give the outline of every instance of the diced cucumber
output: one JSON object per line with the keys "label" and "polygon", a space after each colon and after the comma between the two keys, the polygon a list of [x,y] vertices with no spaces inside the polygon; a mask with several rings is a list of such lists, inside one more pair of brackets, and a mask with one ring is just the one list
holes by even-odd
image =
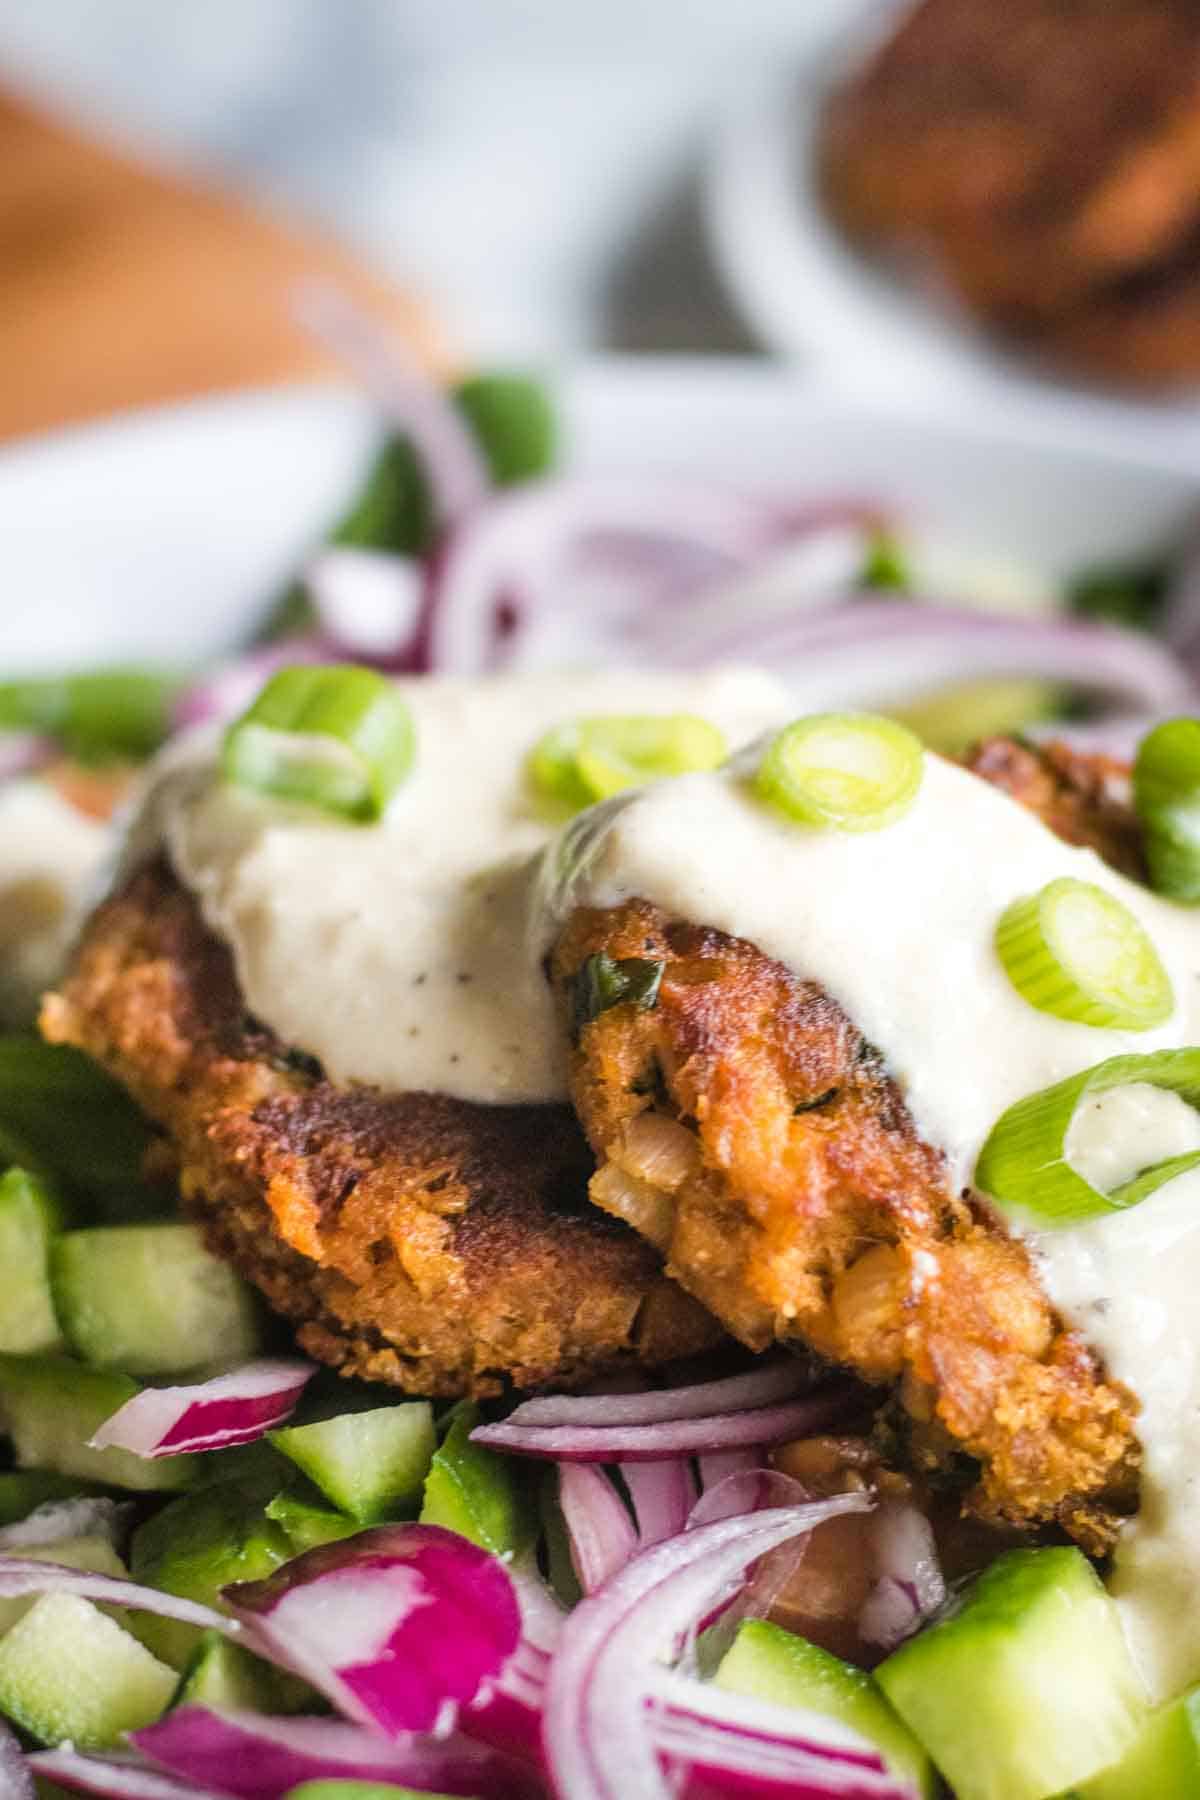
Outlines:
{"label": "diced cucumber", "polygon": [[17,1463],[21,1467],[139,1491],[175,1491],[189,1484],[196,1466],[195,1457],[181,1456],[148,1461],[118,1448],[90,1449],[87,1443],[102,1423],[138,1391],[138,1384],[124,1376],[92,1369],[67,1358],[48,1356],[12,1357],[0,1357],[0,1417],[13,1441]]}
{"label": "diced cucumber", "polygon": [[[24,1546],[11,1553],[25,1559],[60,1564],[71,1568],[124,1578],[129,1572],[107,1538],[96,1536],[82,1536],[77,1538],[60,1540],[50,1545]],[[11,1629],[36,1603],[36,1595],[16,1598],[0,1598],[0,1636]],[[0,1570],[3,1566],[3,1556],[0,1555]]]}
{"label": "diced cucumber", "polygon": [[1119,1763],[1078,1786],[1079,1800],[1168,1800],[1200,1800],[1200,1687],[1157,1710]]}
{"label": "diced cucumber", "polygon": [[395,1786],[364,1781],[314,1780],[299,1785],[288,1792],[284,1800],[449,1800],[449,1797]]}
{"label": "diced cucumber", "polygon": [[213,1631],[204,1633],[182,1674],[172,1705],[196,1704],[216,1709],[277,1713],[292,1711],[311,1698],[311,1690],[284,1672],[275,1669],[235,1643]]}
{"label": "diced cucumber", "polygon": [[932,1796],[936,1780],[928,1756],[887,1701],[872,1676],[802,1638],[769,1622],[745,1621],[715,1673],[715,1685],[780,1706],[800,1708],[839,1721],[876,1745],[891,1770],[912,1784],[921,1796]]}
{"label": "diced cucumber", "polygon": [[406,1515],[419,1499],[435,1446],[432,1411],[427,1401],[411,1401],[351,1412],[305,1425],[286,1427],[269,1434],[271,1443],[303,1470],[335,1507],[362,1526]]}
{"label": "diced cucumber", "polygon": [[48,1502],[72,1498],[97,1491],[96,1484],[82,1482],[72,1477],[41,1470],[20,1470],[0,1473],[0,1527],[21,1521],[38,1507]]}
{"label": "diced cucumber", "polygon": [[46,1593],[0,1641],[0,1712],[45,1745],[70,1740],[79,1750],[116,1746],[124,1733],[155,1721],[169,1703],[176,1684],[175,1674],[91,1602],[71,1594]]}
{"label": "diced cucumber", "polygon": [[[261,1497],[239,1484],[231,1483],[205,1488],[171,1502],[135,1531],[131,1547],[131,1569],[136,1580],[205,1605],[220,1605],[220,1589],[232,1582],[264,1578],[295,1553],[282,1528],[264,1516]],[[201,1634],[196,1627],[143,1614],[134,1624],[138,1637],[165,1661],[181,1668],[194,1656]]]}
{"label": "diced cucumber", "polygon": [[296,1554],[352,1535],[362,1527],[344,1515],[316,1505],[284,1490],[274,1497],[265,1508],[265,1515],[280,1526],[287,1536]]}
{"label": "diced cucumber", "polygon": [[51,1297],[48,1273],[48,1254],[51,1237],[61,1223],[60,1209],[45,1183],[21,1168],[11,1168],[0,1179],[0,1353],[31,1353],[60,1347],[62,1338]]}
{"label": "diced cucumber", "polygon": [[876,1670],[876,1679],[898,1713],[928,1751],[961,1800],[1041,1800],[1077,1786],[1124,1755],[1147,1718],[1146,1698],[1126,1645],[1116,1608],[1086,1558],[1074,1547],[1006,1552],[975,1581],[954,1613],[940,1619],[900,1647]]}
{"label": "diced cucumber", "polygon": [[260,1311],[252,1293],[231,1268],[207,1250],[199,1233],[189,1224],[169,1223],[101,1227],[64,1233],[51,1245],[50,1278],[56,1312],[65,1336],[76,1353],[93,1366],[139,1376],[166,1376],[250,1357],[262,1346]]}
{"label": "diced cucumber", "polygon": [[535,1528],[532,1502],[512,1461],[481,1445],[471,1443],[470,1434],[480,1419],[477,1405],[463,1401],[452,1411],[449,1427],[433,1459],[425,1485],[420,1521],[445,1526],[505,1559],[519,1553],[530,1542]]}

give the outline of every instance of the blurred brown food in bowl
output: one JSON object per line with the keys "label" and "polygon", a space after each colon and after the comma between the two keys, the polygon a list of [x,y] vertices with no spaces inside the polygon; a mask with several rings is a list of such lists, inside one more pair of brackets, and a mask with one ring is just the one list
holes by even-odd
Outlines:
{"label": "blurred brown food in bowl", "polygon": [[827,201],[846,230],[864,245],[926,269],[982,322],[1047,357],[1117,382],[1154,386],[1200,380],[1200,6],[1193,0],[959,0],[923,0],[904,12],[895,30],[829,99],[819,140],[820,174]]}
{"label": "blurred brown food in bowl", "polygon": [[0,95],[0,439],[137,405],[330,372],[329,360],[289,317],[289,289],[298,278],[315,273],[334,277],[393,321],[419,353],[436,363],[435,335],[419,307],[362,266],[342,247],[263,216],[223,194],[151,170],[70,130],[11,95]]}

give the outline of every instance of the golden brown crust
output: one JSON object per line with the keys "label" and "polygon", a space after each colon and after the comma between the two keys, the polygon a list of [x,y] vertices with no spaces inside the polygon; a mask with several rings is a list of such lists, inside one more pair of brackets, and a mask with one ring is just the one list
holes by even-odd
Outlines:
{"label": "golden brown crust", "polygon": [[1142,828],[1133,806],[1129,765],[1108,755],[1077,750],[1064,742],[1052,741],[1036,746],[1002,736],[986,739],[965,759],[968,768],[1033,811],[1064,841],[1092,848],[1113,867],[1134,880],[1147,879]]}
{"label": "golden brown crust", "polygon": [[[634,1224],[665,1251],[669,1270],[743,1342],[760,1350],[775,1339],[799,1340],[874,1383],[898,1384],[917,1466],[944,1467],[962,1450],[982,1465],[971,1505],[983,1515],[1022,1523],[1057,1521],[1093,1550],[1108,1545],[1134,1493],[1138,1455],[1131,1396],[1108,1381],[1079,1335],[1065,1328],[1045,1298],[1028,1255],[980,1200],[950,1190],[942,1156],[921,1140],[878,1055],[829,995],[740,941],[634,901],[609,910],[582,910],[569,920],[553,954],[552,974],[569,1018],[574,980],[589,956],[661,962],[664,969],[655,1006],[615,1005],[578,1030],[571,1056],[572,1097],[600,1165],[590,1187],[597,1204]],[[979,768],[1072,836],[1128,860],[1133,848],[1115,789],[1119,767],[1055,746],[1041,753],[997,741],[978,753]]]}
{"label": "golden brown crust", "polygon": [[245,1015],[228,951],[204,929],[196,905],[163,865],[136,873],[90,920],[69,978],[44,1004],[43,1030],[51,1040],[76,1044],[113,1072],[175,1143],[184,1200],[210,1239],[294,1323],[303,1348],[346,1373],[428,1394],[495,1393],[503,1387],[577,1383],[635,1357],[654,1362],[693,1352],[718,1336],[710,1317],[663,1276],[658,1256],[632,1233],[601,1218],[582,1196],[591,1159],[567,1107],[486,1107],[424,1093],[393,1097],[334,1087]]}

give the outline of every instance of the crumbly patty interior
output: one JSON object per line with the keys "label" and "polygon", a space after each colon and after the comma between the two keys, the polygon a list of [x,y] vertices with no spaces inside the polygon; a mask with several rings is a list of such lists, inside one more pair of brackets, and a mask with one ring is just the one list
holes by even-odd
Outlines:
{"label": "crumbly patty interior", "polygon": [[213,1249],[230,1260],[297,1329],[302,1348],[344,1373],[430,1395],[494,1394],[510,1386],[576,1385],[634,1360],[652,1363],[692,1354],[720,1338],[712,1318],[664,1275],[657,1251],[586,1203],[586,1180],[593,1163],[568,1106],[487,1107],[427,1093],[387,1097],[366,1089],[337,1089],[245,1012],[229,952],[205,927],[194,901],[161,861],[139,871],[92,915],[62,990],[45,1000],[41,1027],[49,1039],[79,1046],[115,1075],[166,1134],[177,1158],[184,1205],[203,1227]]}
{"label": "crumbly patty interior", "polygon": [[[1136,1498],[1136,1405],[1046,1301],[1030,1258],[980,1198],[951,1190],[941,1153],[922,1141],[880,1057],[831,997],[744,942],[634,900],[616,908],[576,912],[555,948],[552,973],[570,1020],[576,979],[589,956],[663,964],[654,1007],[616,1004],[577,1029],[571,1057],[572,1098],[600,1164],[589,1189],[597,1206],[632,1224],[667,1257],[667,1268],[744,1343],[759,1350],[775,1340],[802,1342],[873,1383],[894,1384],[907,1414],[911,1456],[919,1468],[960,1472],[965,1455],[980,1465],[967,1502],[981,1517],[1021,1524],[1058,1523],[1094,1553],[1105,1551]],[[1062,750],[1038,752],[1004,741],[979,752],[984,770],[1070,835],[1130,855],[1117,766]]]}

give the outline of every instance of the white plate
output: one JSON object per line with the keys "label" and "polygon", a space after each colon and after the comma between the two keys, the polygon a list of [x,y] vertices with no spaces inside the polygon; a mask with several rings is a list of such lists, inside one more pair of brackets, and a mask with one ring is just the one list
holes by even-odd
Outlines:
{"label": "white plate", "polygon": [[[346,389],[303,387],[141,413],[98,427],[53,434],[0,454],[0,537],[5,586],[0,601],[0,671],[128,656],[177,660],[216,654],[250,627],[351,491],[369,456],[376,429],[363,399]],[[1074,417],[996,418],[980,407],[930,409],[906,400],[859,400],[761,363],[679,360],[599,361],[562,374],[558,383],[571,461],[578,467],[622,472],[675,469],[763,480],[804,493],[858,493],[891,504],[961,548],[1058,572],[1092,561],[1154,550],[1180,533],[1200,504],[1200,472],[1180,445],[1097,433]]]}
{"label": "white plate", "polygon": [[[835,73],[862,42],[861,21],[813,62],[735,96],[717,129],[706,167],[704,203],[709,239],[721,275],[750,326],[766,346],[783,355],[815,363],[822,373],[862,392],[930,395],[1019,412],[1071,411],[1097,429],[1158,433],[1187,446],[1200,458],[1200,407],[1194,399],[1154,402],[1110,396],[1037,371],[1030,363],[1001,351],[967,321],[940,307],[856,251],[839,232],[823,205],[814,177],[813,143],[824,99]],[[872,31],[879,28],[878,7],[868,6]]]}

